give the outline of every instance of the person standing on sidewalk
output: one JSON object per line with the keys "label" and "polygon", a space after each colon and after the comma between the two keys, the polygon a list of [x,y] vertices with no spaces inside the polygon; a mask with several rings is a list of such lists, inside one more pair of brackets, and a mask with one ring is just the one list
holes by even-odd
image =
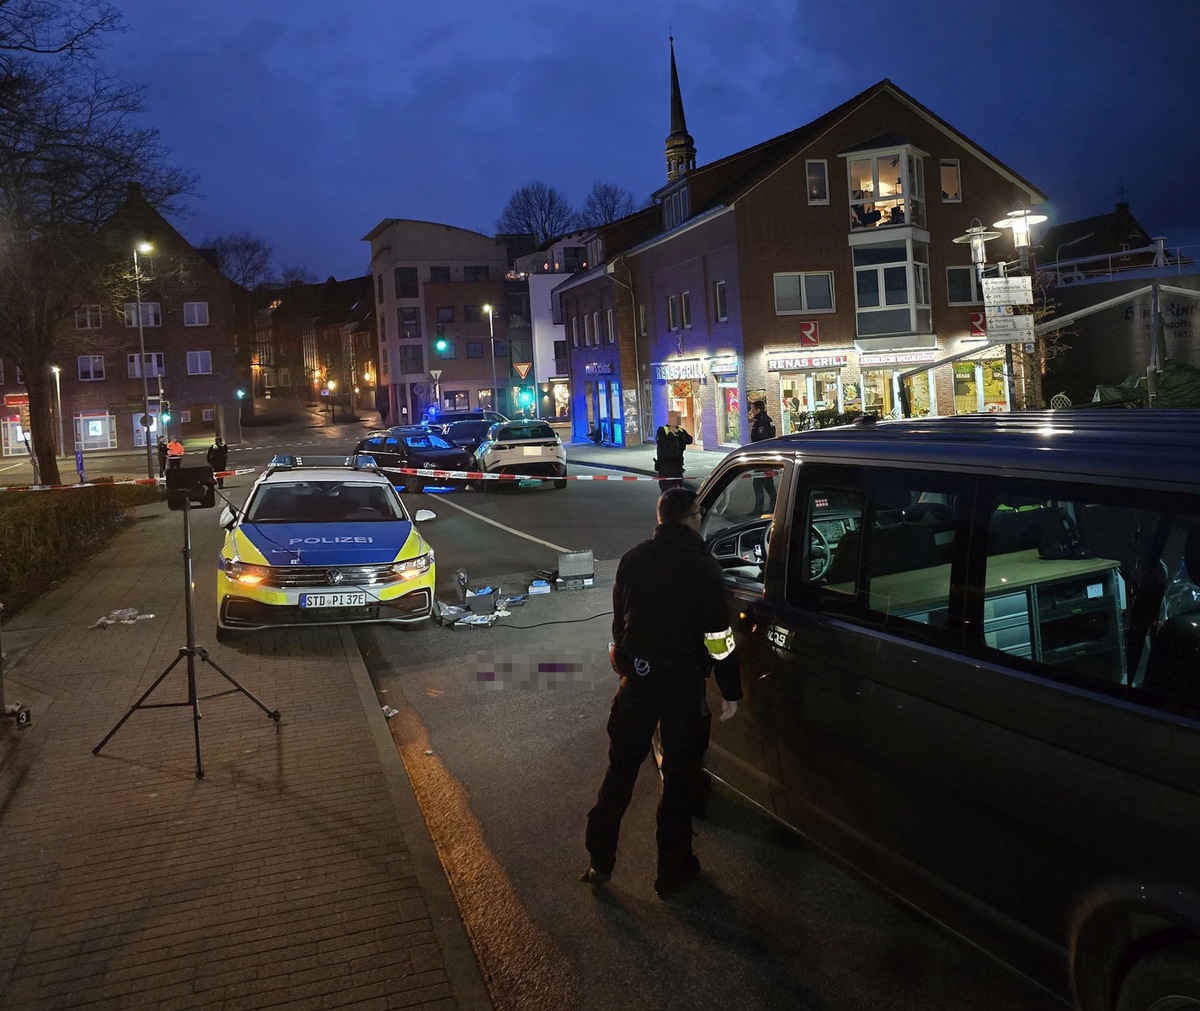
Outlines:
{"label": "person standing on sidewalk", "polygon": [[699,862],[692,852],[692,821],[697,781],[707,740],[709,711],[705,699],[705,680],[712,667],[723,699],[721,720],[732,718],[742,693],[720,566],[706,553],[700,533],[700,512],[695,491],[677,486],[659,495],[656,526],[653,536],[625,553],[619,564],[613,584],[613,642],[609,655],[620,684],[610,707],[607,730],[610,741],[608,766],[594,806],[587,815],[585,842],[591,861],[580,880],[595,885],[608,881],[614,869],[621,821],[631,798],[638,772],[650,750],[656,725],[660,728],[662,751],[662,795],[657,814],[657,893],[663,897],[694,881],[700,874]]}
{"label": "person standing on sidewalk", "polygon": [[667,424],[658,428],[656,435],[656,457],[654,462],[655,470],[659,478],[660,489],[664,491],[681,485],[684,472],[684,453],[687,446],[693,443],[693,436],[681,427],[681,416],[679,411],[669,411]]}
{"label": "person standing on sidewalk", "polygon": [[160,434],[157,441],[157,451],[160,473],[160,477],[164,477],[167,465],[168,451],[166,439]]}
{"label": "person standing on sidewalk", "polygon": [[[226,470],[228,454],[228,447],[220,436],[217,436],[213,445],[208,448],[206,455],[206,461],[217,474]],[[223,477],[217,476],[217,487],[223,488]]]}
{"label": "person standing on sidewalk", "polygon": [[167,444],[167,465],[168,469],[175,469],[180,467],[185,450],[181,441],[173,436]]}
{"label": "person standing on sidewalk", "polygon": [[[750,418],[752,422],[750,437],[752,443],[776,438],[776,431],[774,423],[767,412],[765,401],[760,399],[752,402],[750,406]],[[774,478],[770,476],[752,478],[754,504],[752,516],[762,516],[766,503],[769,499],[769,512],[775,512],[776,492]]]}

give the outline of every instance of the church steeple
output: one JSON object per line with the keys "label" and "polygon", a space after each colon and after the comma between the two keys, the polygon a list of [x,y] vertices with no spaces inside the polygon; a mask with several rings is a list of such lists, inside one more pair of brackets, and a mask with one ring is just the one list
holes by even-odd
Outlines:
{"label": "church steeple", "polygon": [[674,181],[695,168],[696,160],[696,152],[693,139],[687,130],[682,98],[680,90],[673,45],[673,36],[669,36],[671,60],[671,131],[666,140],[665,152],[668,183]]}

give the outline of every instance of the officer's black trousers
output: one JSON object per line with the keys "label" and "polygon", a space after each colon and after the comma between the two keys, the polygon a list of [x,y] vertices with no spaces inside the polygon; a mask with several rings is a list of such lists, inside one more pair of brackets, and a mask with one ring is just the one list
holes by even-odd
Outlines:
{"label": "officer's black trousers", "polygon": [[668,881],[685,873],[692,856],[692,815],[696,802],[696,784],[702,774],[700,768],[708,737],[708,711],[705,702],[703,677],[694,673],[654,681],[655,670],[647,678],[623,677],[611,705],[607,728],[610,742],[608,767],[596,801],[587,818],[586,844],[594,869],[611,874],[615,861],[621,820],[631,798],[638,772],[649,752],[655,727],[660,727],[663,759],[662,769],[663,789],[657,815],[658,877]]}

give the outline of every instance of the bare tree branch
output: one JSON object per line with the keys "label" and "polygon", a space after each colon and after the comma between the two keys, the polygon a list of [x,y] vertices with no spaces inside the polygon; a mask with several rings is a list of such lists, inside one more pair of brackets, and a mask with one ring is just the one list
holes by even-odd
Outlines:
{"label": "bare tree branch", "polygon": [[635,197],[631,192],[613,184],[597,181],[589,193],[579,214],[577,223],[578,227],[596,227],[616,220],[634,212],[638,207]]}
{"label": "bare tree branch", "polygon": [[120,13],[110,5],[92,3],[87,0],[0,0],[0,52],[22,53],[76,57],[89,57],[102,45],[105,34],[124,29]]}
{"label": "bare tree branch", "polygon": [[218,268],[223,275],[246,288],[252,288],[268,278],[273,248],[263,240],[247,231],[205,238],[200,246],[213,250],[217,260]]}
{"label": "bare tree branch", "polygon": [[574,229],[577,216],[564,194],[541,181],[533,181],[520,188],[510,198],[496,225],[497,232],[515,234],[533,234],[539,244],[566,233]]}

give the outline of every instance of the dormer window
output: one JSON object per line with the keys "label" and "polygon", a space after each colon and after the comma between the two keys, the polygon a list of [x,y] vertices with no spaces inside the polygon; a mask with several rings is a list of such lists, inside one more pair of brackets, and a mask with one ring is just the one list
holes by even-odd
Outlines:
{"label": "dormer window", "polygon": [[848,163],[851,231],[857,231],[895,225],[914,225],[925,228],[925,193],[922,155],[912,149],[902,148],[872,152],[855,152],[846,158]]}
{"label": "dormer window", "polygon": [[688,192],[686,188],[681,188],[664,197],[663,201],[664,217],[664,229],[670,229],[687,219],[690,215],[688,203]]}

